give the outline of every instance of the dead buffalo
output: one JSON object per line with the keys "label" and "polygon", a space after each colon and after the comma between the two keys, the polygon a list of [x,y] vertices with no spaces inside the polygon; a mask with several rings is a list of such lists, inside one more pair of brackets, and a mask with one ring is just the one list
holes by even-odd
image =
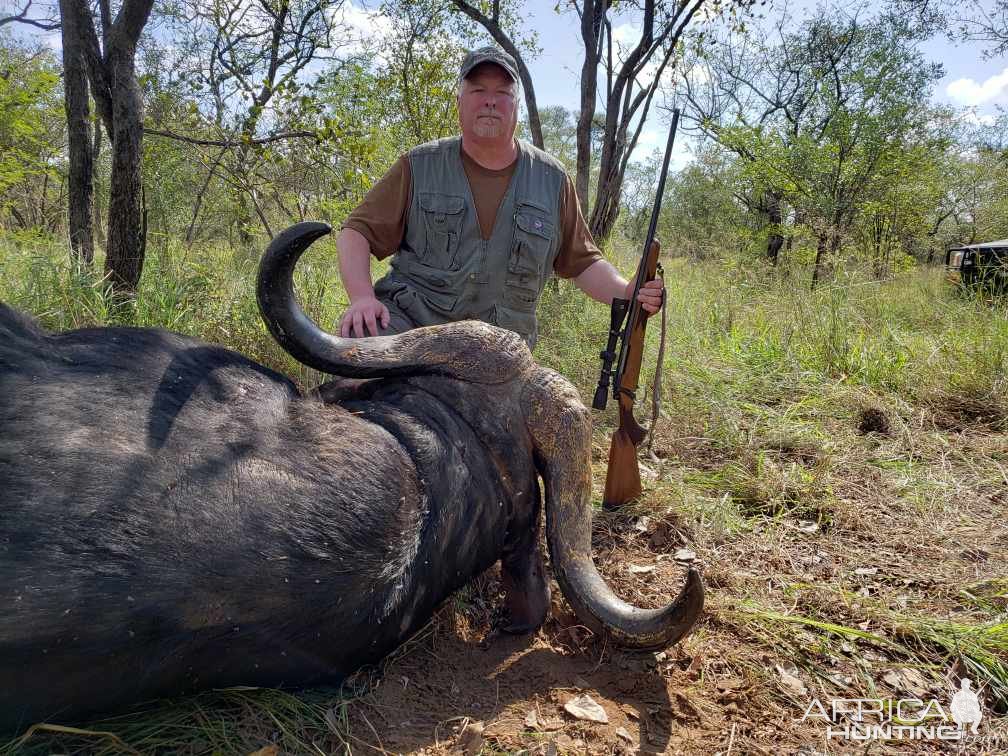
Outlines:
{"label": "dead buffalo", "polygon": [[570,382],[536,365],[521,337],[478,321],[423,329],[392,337],[343,340],[323,332],[304,315],[292,291],[292,271],[299,256],[330,228],[305,222],[280,234],[266,252],[259,273],[259,302],[270,331],[295,358],[321,371],[363,380],[337,404],[299,391],[289,379],[234,352],[163,330],[101,327],[49,334],[28,318],[0,304],[0,591],[0,725],[9,731],[39,720],[74,720],[142,700],[228,685],[291,686],[337,681],[362,665],[381,659],[426,622],[444,598],[500,559],[511,632],[528,632],[543,623],[550,602],[539,542],[539,475],[545,487],[547,535],[555,577],[582,622],[625,646],[648,648],[673,643],[692,627],[704,603],[700,577],[691,569],[681,595],[665,610],[641,610],[619,600],[601,579],[590,558],[590,417]]}

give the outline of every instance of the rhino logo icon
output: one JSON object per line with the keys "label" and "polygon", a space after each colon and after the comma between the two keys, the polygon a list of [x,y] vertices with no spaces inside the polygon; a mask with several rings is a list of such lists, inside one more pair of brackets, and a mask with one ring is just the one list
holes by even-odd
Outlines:
{"label": "rhino logo icon", "polygon": [[970,730],[973,734],[977,734],[979,724],[983,716],[977,694],[971,690],[971,680],[964,677],[961,681],[961,689],[955,693],[951,701],[950,708],[951,717],[962,732],[967,724],[971,725]]}

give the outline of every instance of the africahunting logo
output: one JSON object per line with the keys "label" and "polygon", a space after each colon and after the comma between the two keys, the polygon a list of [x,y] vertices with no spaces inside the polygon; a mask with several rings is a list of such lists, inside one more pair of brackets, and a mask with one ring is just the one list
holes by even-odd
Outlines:
{"label": "africahunting logo", "polygon": [[979,698],[969,678],[963,678],[946,709],[938,699],[923,700],[915,698],[899,699],[831,699],[826,706],[818,699],[812,699],[798,723],[822,721],[827,727],[826,738],[859,741],[884,740],[921,741],[960,741],[977,734],[983,714]]}

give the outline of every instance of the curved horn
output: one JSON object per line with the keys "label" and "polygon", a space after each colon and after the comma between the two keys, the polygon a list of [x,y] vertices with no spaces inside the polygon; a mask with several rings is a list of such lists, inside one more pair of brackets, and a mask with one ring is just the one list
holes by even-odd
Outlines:
{"label": "curved horn", "polygon": [[555,576],[562,590],[581,622],[597,633],[606,632],[619,644],[625,647],[648,649],[664,647],[677,641],[687,634],[702,613],[704,590],[699,571],[689,568],[685,585],[677,598],[664,609],[645,610],[626,603],[615,595],[597,571],[591,556],[591,469],[590,460],[591,420],[574,387],[557,373],[543,369],[528,381],[524,406],[546,492],[547,538]]}
{"label": "curved horn", "polygon": [[531,356],[523,340],[514,333],[473,321],[417,329],[393,336],[345,339],[323,331],[303,311],[294,292],[293,272],[298,260],[313,242],[331,232],[331,227],[324,223],[302,222],[289,227],[274,238],[263,255],[257,277],[257,297],[260,311],[267,328],[280,345],[299,362],[323,372],[354,378],[390,377],[423,373],[439,373],[479,383],[495,383],[510,379],[531,364]]}

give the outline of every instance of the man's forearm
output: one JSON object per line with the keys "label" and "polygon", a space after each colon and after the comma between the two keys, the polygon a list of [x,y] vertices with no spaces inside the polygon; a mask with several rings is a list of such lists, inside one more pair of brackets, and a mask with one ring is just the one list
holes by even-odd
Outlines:
{"label": "man's forearm", "polygon": [[621,277],[618,271],[607,260],[598,260],[573,279],[574,284],[593,299],[605,304],[610,304],[614,298],[622,298],[626,296],[627,281]]}
{"label": "man's forearm", "polygon": [[366,238],[357,231],[350,228],[343,228],[337,240],[339,256],[340,275],[351,302],[357,301],[362,298],[374,297],[374,291],[370,271],[370,246]]}

